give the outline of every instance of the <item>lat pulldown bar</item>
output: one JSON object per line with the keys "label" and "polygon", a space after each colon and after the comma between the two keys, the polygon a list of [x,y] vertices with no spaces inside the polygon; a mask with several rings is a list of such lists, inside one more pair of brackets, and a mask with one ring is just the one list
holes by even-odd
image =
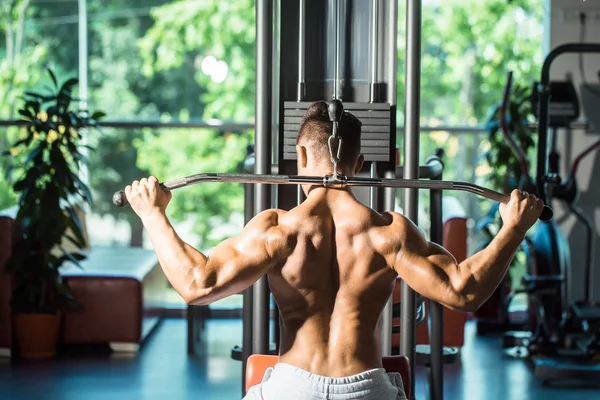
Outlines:
{"label": "lat pulldown bar", "polygon": [[[209,182],[222,182],[256,184],[282,184],[317,185],[332,188],[343,188],[349,186],[365,186],[422,189],[437,190],[453,190],[470,192],[492,200],[506,204],[510,200],[510,196],[471,183],[456,181],[432,181],[417,179],[394,179],[351,177],[346,177],[338,175],[337,179],[330,175],[322,177],[312,176],[288,175],[248,174],[238,174],[205,173],[188,176],[159,184],[165,190],[172,190],[198,183]],[[113,196],[113,204],[119,207],[126,206],[128,202],[123,191],[118,191]],[[549,221],[553,215],[552,209],[546,205],[540,217],[541,221]]]}

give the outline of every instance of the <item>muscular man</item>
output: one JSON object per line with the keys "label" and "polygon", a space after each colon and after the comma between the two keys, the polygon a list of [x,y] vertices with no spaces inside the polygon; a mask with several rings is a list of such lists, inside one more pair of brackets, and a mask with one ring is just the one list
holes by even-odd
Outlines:
{"label": "muscular man", "polygon": [[[392,293],[396,278],[400,276],[417,292],[454,310],[474,311],[491,295],[506,273],[515,252],[528,230],[541,214],[543,202],[526,193],[512,192],[510,203],[500,208],[504,226],[487,248],[459,264],[445,249],[427,241],[416,226],[400,214],[389,212],[381,214],[361,204],[348,189],[330,189],[318,186],[302,187],[308,198],[301,204],[288,212],[274,209],[265,211],[253,218],[238,236],[220,243],[207,257],[181,240],[164,214],[172,194],[160,189],[156,178],[150,177],[127,187],[125,193],[134,210],[140,217],[150,237],[163,270],[175,289],[189,304],[208,304],[246,289],[265,274],[281,314],[280,362],[265,375],[262,383],[249,391],[247,399],[405,399],[399,374],[386,374],[382,367],[380,347],[380,319],[383,308]],[[310,107],[301,124],[297,141],[298,171],[300,175],[322,176],[333,173],[327,143],[332,131],[325,102],[317,102]],[[345,111],[339,125],[339,133],[343,140],[340,172],[348,176],[358,173],[364,160],[360,152],[361,122]]]}

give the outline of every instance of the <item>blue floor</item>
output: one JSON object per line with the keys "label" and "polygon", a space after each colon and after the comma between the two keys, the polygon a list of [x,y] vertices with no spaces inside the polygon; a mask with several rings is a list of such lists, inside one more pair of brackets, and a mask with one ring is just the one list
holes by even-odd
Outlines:
{"label": "blue floor", "polygon": [[[96,354],[74,355],[51,361],[31,362],[13,365],[7,360],[0,360],[0,400],[38,399],[83,400],[109,399],[114,400],[136,399],[141,400],[175,399],[214,400],[241,399],[241,364],[230,358],[231,347],[241,343],[241,322],[237,320],[210,320],[207,326],[205,355],[188,356],[186,352],[186,322],[182,319],[168,319],[162,323],[137,356],[125,356]],[[460,364],[445,367],[445,400],[493,400],[600,399],[600,389],[551,388],[543,386],[533,378],[529,367],[525,362],[502,356],[498,338],[480,338],[475,336],[472,324],[467,325],[467,343],[463,350]],[[421,367],[416,370],[417,388],[417,399],[425,399],[424,373]]]}

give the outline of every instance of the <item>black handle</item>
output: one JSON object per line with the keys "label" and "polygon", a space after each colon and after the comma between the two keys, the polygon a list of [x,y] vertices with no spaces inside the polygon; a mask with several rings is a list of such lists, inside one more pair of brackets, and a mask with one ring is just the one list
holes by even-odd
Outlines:
{"label": "black handle", "polygon": [[114,193],[112,199],[113,204],[118,207],[123,207],[127,205],[128,201],[125,194],[123,190],[121,190]]}
{"label": "black handle", "polygon": [[550,221],[553,217],[553,209],[546,205],[545,204],[542,212],[539,218],[542,221],[546,222]]}
{"label": "black handle", "polygon": [[338,121],[338,123],[341,119],[341,118],[343,111],[343,105],[341,101],[337,99],[330,101],[328,108],[328,111],[329,117],[332,122]]}

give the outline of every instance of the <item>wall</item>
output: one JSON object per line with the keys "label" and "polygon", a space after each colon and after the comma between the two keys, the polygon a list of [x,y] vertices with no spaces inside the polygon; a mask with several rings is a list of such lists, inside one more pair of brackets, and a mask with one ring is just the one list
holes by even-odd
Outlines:
{"label": "wall", "polygon": [[[580,28],[578,13],[585,12],[587,17],[585,42],[600,43],[600,0],[550,0],[551,6],[545,5],[550,30],[549,45],[550,49],[565,43],[579,42]],[[600,155],[596,153],[587,158],[580,166],[577,178],[582,193],[578,204],[588,215],[592,216],[596,226],[595,239],[596,248],[595,255],[596,274],[593,278],[594,285],[592,294],[594,299],[600,300]],[[584,229],[558,201],[554,205],[557,220],[568,236],[571,247],[572,270],[570,276],[569,291],[571,300],[581,299],[584,286],[584,248],[585,238]],[[600,137],[600,131],[592,132],[577,130],[568,135],[560,131],[558,144],[562,157],[561,173],[564,177],[573,158],[585,147]],[[567,73],[571,74],[578,92],[582,77],[580,73],[578,54],[563,54],[553,62],[551,70],[552,79],[563,80]],[[600,68],[600,54],[584,55],[584,72],[588,83],[600,83],[598,75]],[[582,109],[580,120],[585,120]]]}

